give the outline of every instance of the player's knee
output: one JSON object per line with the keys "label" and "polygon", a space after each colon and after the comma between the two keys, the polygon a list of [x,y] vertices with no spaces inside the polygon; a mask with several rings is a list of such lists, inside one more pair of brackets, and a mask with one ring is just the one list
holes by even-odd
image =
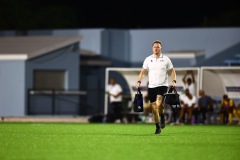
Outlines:
{"label": "player's knee", "polygon": [[152,111],[155,112],[159,109],[158,108],[156,104],[156,102],[155,102],[151,104],[152,108]]}
{"label": "player's knee", "polygon": [[157,107],[156,102],[152,102],[154,103],[151,103],[151,107],[154,109]]}
{"label": "player's knee", "polygon": [[157,99],[158,101],[162,101],[163,100],[163,96],[161,95],[157,95]]}
{"label": "player's knee", "polygon": [[161,95],[157,95],[157,99],[158,97],[161,101],[163,98],[163,96]]}
{"label": "player's knee", "polygon": [[162,105],[163,97],[164,96],[158,95],[157,94],[156,105],[159,107]]}

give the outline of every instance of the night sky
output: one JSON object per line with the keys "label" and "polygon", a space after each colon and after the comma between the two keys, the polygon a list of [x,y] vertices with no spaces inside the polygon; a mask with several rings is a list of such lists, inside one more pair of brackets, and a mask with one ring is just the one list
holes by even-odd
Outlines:
{"label": "night sky", "polygon": [[208,27],[240,27],[240,5],[238,5],[237,0],[213,1],[201,0],[191,0],[184,1],[168,0],[164,1],[160,0],[156,1],[149,1],[147,0],[143,1],[129,0],[125,2],[123,1],[105,1],[97,0],[99,1],[67,0],[0,0],[0,30],[14,29],[18,30],[31,29],[38,29],[89,28],[121,28],[126,29],[137,28],[141,29],[146,28],[185,28]]}

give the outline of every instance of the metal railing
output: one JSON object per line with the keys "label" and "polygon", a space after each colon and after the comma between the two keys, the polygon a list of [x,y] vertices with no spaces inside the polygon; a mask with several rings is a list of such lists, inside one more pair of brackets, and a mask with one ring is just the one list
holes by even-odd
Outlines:
{"label": "metal railing", "polygon": [[54,115],[56,114],[56,97],[59,96],[78,96],[78,97],[86,95],[87,93],[86,91],[74,90],[54,90],[56,89],[48,90],[39,90],[29,89],[28,92],[28,114],[31,114],[31,96],[35,96],[40,95],[50,96],[51,98],[51,107],[52,109],[51,114]]}

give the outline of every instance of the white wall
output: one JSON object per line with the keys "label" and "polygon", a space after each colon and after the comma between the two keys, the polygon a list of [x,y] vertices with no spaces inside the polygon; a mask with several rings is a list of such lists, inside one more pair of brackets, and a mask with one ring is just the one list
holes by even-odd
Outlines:
{"label": "white wall", "polygon": [[0,61],[0,116],[24,116],[25,114],[25,61],[16,60],[16,61],[12,60],[10,61]]}

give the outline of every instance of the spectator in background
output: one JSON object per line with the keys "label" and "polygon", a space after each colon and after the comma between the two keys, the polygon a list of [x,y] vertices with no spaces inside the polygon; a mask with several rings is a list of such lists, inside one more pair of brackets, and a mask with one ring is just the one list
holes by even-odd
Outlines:
{"label": "spectator in background", "polygon": [[[206,116],[207,120],[208,125],[209,124],[211,123],[214,124],[218,124],[217,118],[218,116],[217,111],[218,113],[218,106],[217,101],[213,99],[213,105],[212,103],[213,111],[211,112],[207,112]],[[211,122],[211,118],[213,117],[213,123]]]}
{"label": "spectator in background", "polygon": [[[214,110],[213,104],[214,106],[214,101],[210,96],[206,95],[204,90],[200,89],[199,92],[199,96],[200,96],[198,100],[198,105],[196,113],[195,112],[196,117],[195,121],[205,124],[210,124],[211,122],[211,118],[213,115],[215,125],[217,122],[217,116]],[[197,115],[200,115],[201,113],[201,120],[199,120],[199,116]]]}
{"label": "spectator in background", "polygon": [[[235,110],[236,114],[240,115],[240,103],[239,103],[236,108],[236,112]],[[239,123],[238,121],[238,125],[240,125]]]}
{"label": "spectator in background", "polygon": [[[184,91],[187,89],[189,89],[189,91],[191,94],[196,96],[195,87],[195,79],[194,74],[192,70],[188,70],[184,75],[184,78],[183,76],[182,80],[184,84],[184,88],[183,86]],[[189,74],[191,77],[188,77]]]}
{"label": "spectator in background", "polygon": [[227,95],[223,95],[223,99],[221,101],[221,106],[219,114],[220,114],[220,123],[223,124],[227,124],[228,122],[228,110],[229,106],[230,104],[231,106],[230,101],[226,101],[225,98],[226,100],[228,96]]}
{"label": "spectator in background", "polygon": [[[238,111],[237,107],[236,107],[234,102],[233,99],[229,98],[227,94],[223,95],[223,98],[221,102],[221,112],[223,116],[223,122],[225,125],[228,121],[228,124],[233,124],[233,114],[238,120],[238,125],[240,125],[240,115]],[[227,116],[228,120],[226,118]]]}
{"label": "spectator in background", "polygon": [[111,113],[108,115],[107,122],[115,122],[118,118],[123,124],[123,119],[122,102],[122,93],[123,91],[121,86],[117,83],[115,78],[110,78],[110,82],[108,86],[107,87],[107,93],[109,97],[111,108],[113,113]]}
{"label": "spectator in background", "polygon": [[[196,104],[197,100],[196,96],[191,94],[189,90],[190,89],[185,89],[185,94],[181,95],[180,99],[182,103],[182,107],[180,111],[180,114],[178,122],[189,124],[191,124],[192,120],[192,116],[193,110]],[[185,115],[187,112],[187,121],[185,121]]]}

